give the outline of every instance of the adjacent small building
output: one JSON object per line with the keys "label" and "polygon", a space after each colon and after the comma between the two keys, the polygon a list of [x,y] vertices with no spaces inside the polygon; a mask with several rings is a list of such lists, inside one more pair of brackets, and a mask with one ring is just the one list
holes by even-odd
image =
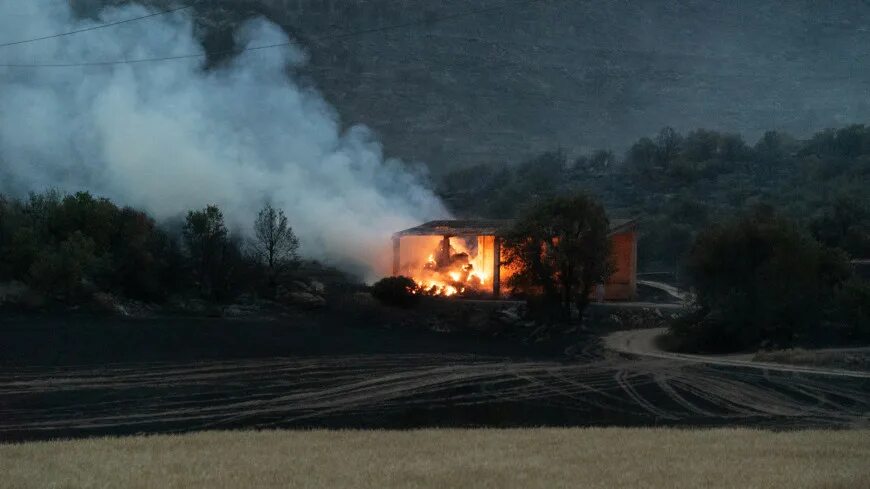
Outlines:
{"label": "adjacent small building", "polygon": [[[473,250],[475,264],[486,277],[485,288],[496,299],[504,294],[502,285],[511,272],[502,262],[501,241],[514,224],[514,220],[440,220],[432,221],[393,234],[393,276],[407,274],[407,262],[415,259],[419,261],[420,250],[430,250],[435,239],[437,254],[448,255],[455,244],[451,240],[461,243],[463,249]],[[609,236],[612,242],[613,263],[616,269],[605,285],[604,296],[606,300],[619,301],[633,300],[636,294],[637,254],[637,221],[633,219],[612,219],[610,223]],[[443,259],[439,256],[429,256],[428,261],[435,262]],[[421,238],[426,245],[419,245]]]}

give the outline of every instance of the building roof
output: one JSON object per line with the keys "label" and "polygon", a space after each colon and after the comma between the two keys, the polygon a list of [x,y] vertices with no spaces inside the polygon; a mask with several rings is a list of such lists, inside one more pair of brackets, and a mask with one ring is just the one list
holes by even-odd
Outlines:
{"label": "building roof", "polygon": [[396,233],[397,236],[428,236],[432,235],[465,236],[496,235],[500,235],[506,233],[516,221],[512,219],[478,219],[470,220],[458,219],[456,220],[440,220],[430,221],[415,227]]}
{"label": "building roof", "polygon": [[[430,221],[415,227],[395,233],[395,237],[414,236],[472,236],[505,235],[515,223],[515,219],[457,219],[455,220],[440,220]],[[638,219],[611,219],[609,230],[610,234],[628,230],[636,225]]]}

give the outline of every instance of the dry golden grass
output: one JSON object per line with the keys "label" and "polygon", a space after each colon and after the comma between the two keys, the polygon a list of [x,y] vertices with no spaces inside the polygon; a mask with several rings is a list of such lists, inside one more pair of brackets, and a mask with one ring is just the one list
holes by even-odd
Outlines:
{"label": "dry golden grass", "polygon": [[311,431],[209,432],[186,435],[96,439],[0,445],[0,486],[14,488],[244,488],[287,487],[434,488],[457,487],[492,488],[787,488],[870,488],[870,431],[805,431],[778,433],[745,430],[607,429],[586,429],[366,431]]}

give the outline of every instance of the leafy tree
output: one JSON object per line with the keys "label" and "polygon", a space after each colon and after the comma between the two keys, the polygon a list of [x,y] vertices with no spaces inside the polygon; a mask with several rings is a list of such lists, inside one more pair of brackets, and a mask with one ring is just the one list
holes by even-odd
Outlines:
{"label": "leafy tree", "polygon": [[654,173],[658,164],[660,156],[659,150],[656,144],[649,138],[644,137],[633,144],[627,153],[626,160],[627,166],[637,173],[643,176],[648,176]]}
{"label": "leafy tree", "polygon": [[518,166],[516,170],[516,181],[527,193],[537,197],[545,197],[552,194],[554,190],[561,182],[567,166],[567,155],[561,150],[544,153],[537,157],[527,161]]}
{"label": "leafy tree", "polygon": [[8,241],[2,250],[2,259],[4,263],[3,269],[5,274],[14,279],[21,280],[27,280],[31,265],[37,258],[42,248],[51,244],[40,240],[39,236],[32,226],[20,226],[13,230]]}
{"label": "leafy tree", "polygon": [[860,156],[870,154],[870,128],[863,125],[852,125],[838,130],[828,129],[815,134],[803,147],[800,152],[803,155],[816,155],[826,160],[835,159],[847,159],[856,158]]}
{"label": "leafy tree", "polygon": [[663,267],[668,270],[677,270],[681,267],[682,261],[691,247],[694,234],[691,226],[664,216],[660,216],[646,220],[641,223],[641,234],[639,238],[638,249],[639,260],[649,267],[653,267],[657,270]]}
{"label": "leafy tree", "polygon": [[33,262],[30,268],[30,283],[47,293],[60,296],[69,302],[76,299],[84,289],[97,263],[97,258],[94,253],[95,246],[93,240],[85,235],[80,231],[74,231],[71,235],[57,246],[43,249]]}
{"label": "leafy tree", "polygon": [[277,284],[277,277],[298,259],[297,253],[299,246],[299,241],[289,224],[287,218],[282,210],[275,208],[268,202],[259,212],[254,225],[254,239],[253,246],[254,252],[261,265],[265,266],[267,271],[270,289],[274,291]]}
{"label": "leafy tree", "polygon": [[531,297],[539,296],[547,310],[560,304],[563,315],[568,316],[572,302],[582,314],[588,302],[593,285],[604,282],[611,272],[610,253],[610,242],[607,236],[609,224],[602,206],[587,196],[579,195],[572,197],[561,197],[542,202],[522,216],[504,241],[505,261],[514,272],[508,282],[509,286]]}
{"label": "leafy tree", "polygon": [[720,143],[720,135],[716,132],[703,129],[698,129],[693,131],[689,132],[684,142],[684,148],[682,154],[688,161],[697,163],[709,161],[717,157]]}
{"label": "leafy tree", "polygon": [[717,157],[722,161],[731,163],[744,162],[750,158],[751,150],[740,135],[736,134],[721,134],[719,138],[717,149]]}
{"label": "leafy tree", "polygon": [[775,214],[769,209],[759,208],[747,215],[707,229],[698,236],[688,258],[687,273],[696,290],[700,311],[691,321],[678,326],[672,331],[692,348],[714,351],[729,351],[760,346],[789,346],[819,334],[824,311],[830,304],[836,289],[849,275],[848,263],[843,254],[823,247],[792,222]]}
{"label": "leafy tree", "polygon": [[811,221],[810,228],[816,239],[828,246],[840,248],[854,256],[862,258],[870,256],[870,212],[854,199],[844,197],[840,197],[832,205]]}
{"label": "leafy tree", "polygon": [[119,210],[111,201],[105,198],[96,198],[87,192],[78,192],[71,195],[64,196],[51,216],[51,232],[57,236],[68,236],[77,231],[94,241],[95,250],[99,255],[108,250],[111,240],[116,228],[116,220]]}
{"label": "leafy tree", "polygon": [[668,167],[681,153],[684,142],[682,136],[671,127],[665,127],[659,133],[656,140],[656,154],[657,166],[663,169]]}
{"label": "leafy tree", "polygon": [[753,148],[757,166],[765,172],[770,177],[776,170],[782,166],[793,148],[794,142],[788,135],[774,131],[767,131]]}
{"label": "leafy tree", "polygon": [[108,272],[110,276],[111,285],[119,289],[128,297],[147,300],[159,300],[165,298],[166,294],[175,289],[182,278],[181,267],[173,266],[180,258],[178,249],[172,246],[171,238],[163,230],[158,228],[153,219],[146,213],[127,207],[117,210],[114,218],[115,228],[111,234],[109,252],[111,259],[111,268]]}
{"label": "leafy tree", "polygon": [[205,209],[188,212],[183,230],[183,234],[187,251],[194,267],[194,273],[202,291],[205,295],[214,297],[218,296],[227,276],[226,256],[229,245],[227,228],[224,223],[223,214],[216,205],[208,205]]}

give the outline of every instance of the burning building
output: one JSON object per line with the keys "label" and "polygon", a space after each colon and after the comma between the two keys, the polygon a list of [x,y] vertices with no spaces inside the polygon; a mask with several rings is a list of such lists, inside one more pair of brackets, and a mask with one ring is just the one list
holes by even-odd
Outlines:
{"label": "burning building", "polygon": [[[486,296],[498,298],[503,294],[502,284],[511,274],[511,270],[502,262],[501,239],[513,225],[514,220],[437,220],[398,232],[393,235],[393,275],[404,275],[413,278],[423,290],[432,295],[482,297]],[[615,271],[605,285],[605,299],[610,300],[632,300],[636,291],[637,229],[636,220],[623,220],[610,221],[609,236],[611,240]]]}

